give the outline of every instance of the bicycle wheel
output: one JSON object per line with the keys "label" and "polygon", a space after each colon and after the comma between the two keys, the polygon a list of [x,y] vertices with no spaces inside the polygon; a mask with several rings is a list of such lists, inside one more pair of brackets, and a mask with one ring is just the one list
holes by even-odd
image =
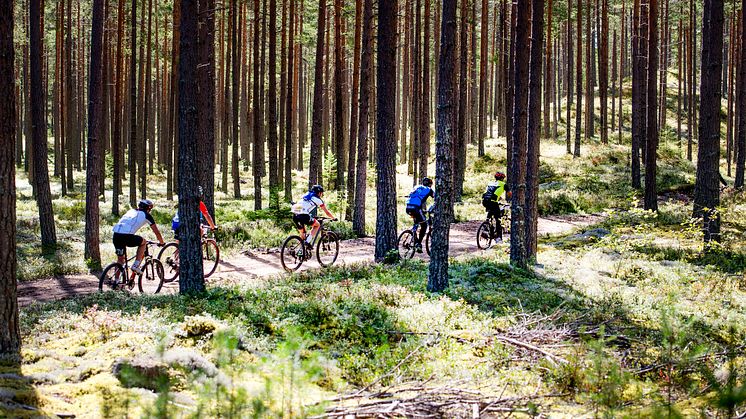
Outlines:
{"label": "bicycle wheel", "polygon": [[151,259],[146,262],[142,269],[143,273],[138,278],[138,288],[141,293],[150,294],[155,294],[159,293],[163,285],[164,279],[164,268],[160,260],[156,259]]}
{"label": "bicycle wheel", "polygon": [[126,285],[126,277],[124,267],[118,263],[112,263],[106,267],[100,277],[99,286],[99,291],[123,290],[128,288]]}
{"label": "bicycle wheel", "polygon": [[217,243],[214,239],[205,239],[202,244],[202,250],[203,268],[204,278],[210,277],[216,270],[218,265],[220,252]]}
{"label": "bicycle wheel", "polygon": [[415,250],[415,244],[414,235],[411,230],[405,230],[399,235],[398,242],[398,248],[400,255],[401,259],[410,259],[414,256]]}
{"label": "bicycle wheel", "polygon": [[431,236],[431,228],[427,230],[425,241],[426,252],[428,256],[430,256],[430,252]]}
{"label": "bicycle wheel", "polygon": [[339,240],[335,232],[328,231],[327,232],[323,232],[317,244],[316,254],[319,264],[323,267],[330,267],[336,260],[339,253]]}
{"label": "bicycle wheel", "polygon": [[281,254],[280,254],[282,266],[286,271],[291,272],[297,270],[301,265],[305,259],[305,253],[306,251],[303,240],[298,236],[291,236],[286,239],[281,248]]}
{"label": "bicycle wheel", "polygon": [[486,219],[479,227],[477,231],[477,244],[478,248],[483,250],[491,247],[492,245],[493,239],[491,231],[491,223]]}
{"label": "bicycle wheel", "polygon": [[164,282],[168,283],[174,281],[179,276],[180,266],[178,243],[172,242],[165,245],[160,251],[157,258],[162,264],[164,271]]}

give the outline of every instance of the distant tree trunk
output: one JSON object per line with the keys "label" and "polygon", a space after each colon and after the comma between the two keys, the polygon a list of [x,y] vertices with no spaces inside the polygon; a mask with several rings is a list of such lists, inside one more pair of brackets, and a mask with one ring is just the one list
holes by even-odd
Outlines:
{"label": "distant tree trunk", "polygon": [[647,128],[645,174],[645,184],[644,207],[647,210],[657,211],[657,195],[656,180],[657,158],[657,149],[659,140],[657,103],[658,99],[657,84],[658,60],[658,0],[649,0],[649,9],[648,14],[649,18],[648,31],[649,37],[648,41],[647,94]]}
{"label": "distant tree trunk", "polygon": [[131,39],[130,58],[130,125],[129,159],[130,183],[129,187],[130,193],[130,203],[131,207],[135,207],[137,202],[137,174],[136,164],[138,153],[138,142],[137,135],[138,131],[137,120],[137,61],[136,57],[137,39],[137,16],[136,11],[137,1],[132,1],[131,18],[131,28],[130,35]]}
{"label": "distant tree trunk", "polygon": [[[14,60],[13,34],[14,30],[14,1],[2,1],[0,5],[0,97],[4,98],[0,103],[0,360],[18,364],[21,359],[20,352],[21,342],[19,314],[16,289],[17,285],[16,272],[17,268],[16,251],[16,196],[15,185],[14,146],[17,127],[16,122]],[[41,14],[38,3],[34,7],[37,16]]]}
{"label": "distant tree trunk", "polygon": [[231,174],[232,174],[234,198],[238,199],[241,197],[239,167],[239,112],[240,106],[239,97],[239,91],[241,71],[240,66],[241,62],[240,57],[240,51],[238,27],[242,26],[238,19],[239,11],[237,5],[237,0],[231,0],[231,4],[232,12],[231,17],[232,21],[231,25],[232,75],[232,127],[232,155]]}
{"label": "distant tree trunk", "polygon": [[577,25],[576,40],[577,44],[576,53],[576,96],[575,135],[574,153],[572,154],[576,157],[580,157],[581,133],[581,129],[582,89],[583,70],[582,51],[582,0],[578,0],[577,5]]}
{"label": "distant tree trunk", "polygon": [[454,161],[453,167],[454,171],[454,202],[462,202],[463,184],[465,176],[466,154],[466,127],[467,99],[468,45],[468,21],[467,17],[468,5],[468,0],[461,0],[461,9],[459,29],[459,45],[457,50],[459,55],[458,66],[459,66],[458,79],[458,99],[455,105],[455,111],[457,115],[456,129],[453,141]]}
{"label": "distant tree trunk", "polygon": [[398,9],[396,0],[379,0],[378,10],[377,59],[378,66],[376,74],[377,81],[376,118],[376,131],[377,193],[377,213],[375,261],[384,261],[391,251],[396,251],[397,247],[396,159],[395,110],[396,106],[395,97],[396,84],[397,16]]}
{"label": "distant tree trunk", "polygon": [[103,121],[102,87],[103,25],[103,16],[104,0],[97,0],[93,1],[90,61],[89,82],[88,127],[88,148],[86,182],[85,258],[91,270],[98,271],[101,267],[99,228],[99,209],[100,169],[102,146],[102,140],[101,136]]}
{"label": "distant tree trunk", "polygon": [[456,132],[457,117],[456,102],[457,97],[456,88],[456,75],[453,70],[456,66],[456,8],[457,0],[443,0],[439,64],[438,107],[436,127],[436,189],[438,193],[435,199],[435,211],[437,215],[434,220],[432,235],[431,260],[429,269],[427,289],[432,292],[441,292],[448,287],[449,232],[453,209],[452,191],[453,187],[451,180],[452,167],[453,143]]}
{"label": "distant tree trunk", "polygon": [[632,187],[639,190],[642,186],[641,182],[639,150],[645,135],[645,120],[646,116],[644,103],[646,92],[644,79],[644,61],[642,57],[643,43],[641,32],[641,10],[642,6],[640,0],[635,0],[633,12],[632,67],[632,132],[631,157],[632,155],[631,167]]}
{"label": "distant tree trunk", "polygon": [[616,101],[615,95],[621,95],[621,82],[618,90],[616,85],[617,75],[617,35],[616,29],[614,28],[612,42],[612,56],[611,63],[612,67],[611,72],[611,95],[610,99],[611,105],[610,117],[611,126],[610,128],[612,135],[616,129]]}
{"label": "distant tree trunk", "polygon": [[573,81],[572,78],[573,73],[571,68],[573,61],[572,22],[571,18],[572,0],[568,0],[568,12],[567,27],[566,44],[567,48],[566,69],[566,103],[567,107],[566,112],[566,150],[567,154],[572,154],[571,127],[571,117]]}
{"label": "distant tree trunk", "polygon": [[688,69],[687,73],[688,79],[688,87],[689,91],[687,95],[688,103],[687,130],[687,159],[692,162],[693,156],[693,149],[694,133],[696,125],[694,121],[695,115],[695,91],[694,82],[695,78],[694,73],[694,65],[695,55],[693,50],[692,34],[693,30],[691,26],[687,29],[687,65]]}
{"label": "distant tree trunk", "polygon": [[344,50],[341,27],[342,5],[342,0],[335,0],[334,7],[334,81],[334,133],[336,165],[336,181],[333,189],[341,191],[345,185],[344,181],[345,177],[346,163],[346,143],[344,127],[344,107],[343,86],[344,82],[343,67],[343,58]]}
{"label": "distant tree trunk", "polygon": [[737,136],[735,144],[736,160],[736,172],[734,186],[740,189],[744,188],[744,177],[746,166],[746,52],[744,51],[746,27],[746,0],[741,0],[741,26],[739,32],[741,51],[739,61],[737,79],[737,103],[736,110],[738,125]]}
{"label": "distant tree trunk", "polygon": [[[140,188],[142,198],[146,197],[148,168],[146,166],[146,156],[149,144],[149,148],[152,162],[152,152],[153,148],[152,144],[153,138],[148,136],[149,130],[150,118],[149,111],[151,104],[150,94],[151,78],[151,46],[152,0],[148,0],[147,5],[148,10],[147,27],[147,40],[143,39],[141,43],[141,48],[144,45],[146,51],[141,69],[141,78],[144,82],[140,92],[144,92],[142,101],[143,105],[141,108],[142,117],[141,127],[141,138],[142,136],[140,155]],[[145,8],[143,0],[143,16]],[[150,169],[152,173],[152,163]]]}
{"label": "distant tree trunk", "polygon": [[374,40],[373,27],[373,0],[365,0],[364,9],[362,40],[360,84],[360,96],[357,165],[355,196],[355,206],[353,222],[353,231],[360,237],[365,236],[365,204],[367,181],[368,151],[368,123],[371,76]]}
{"label": "distant tree trunk", "polygon": [[552,13],[553,11],[552,0],[549,0],[547,6],[547,17],[546,50],[545,56],[546,58],[544,86],[545,91],[544,95],[543,124],[543,135],[546,139],[550,137],[550,116],[551,112],[550,107],[550,101],[554,97],[553,93],[553,72],[555,71],[552,66],[552,31],[553,27],[552,20]]}
{"label": "distant tree trunk", "polygon": [[[292,161],[292,143],[293,121],[292,107],[293,87],[292,81],[294,72],[294,53],[293,48],[294,42],[294,30],[288,29],[287,62],[287,90],[285,98],[285,161],[284,165],[285,185],[285,199],[289,202],[292,198],[292,179],[291,175]],[[291,27],[295,14],[295,0],[290,0],[289,15],[289,22]],[[323,27],[323,22],[321,9],[325,9],[325,0],[320,0],[319,5],[319,22]],[[319,153],[311,153],[311,159],[313,159],[315,154],[320,160],[320,140],[316,149]],[[319,57],[317,48],[317,71],[316,75],[319,76],[319,61],[324,59]],[[314,127],[316,124],[315,97],[314,99]],[[320,82],[321,79],[316,78],[315,84]],[[321,87],[315,87],[314,96],[316,93],[316,89]],[[321,35],[325,32],[319,29]],[[314,147],[312,133],[312,148]],[[320,37],[322,40],[317,42],[323,42],[323,36]],[[320,174],[320,163],[319,165],[319,172]]]}
{"label": "distant tree trunk", "polygon": [[527,134],[527,155],[525,177],[526,188],[525,197],[525,248],[527,261],[536,260],[538,238],[537,234],[538,222],[539,163],[540,145],[541,106],[542,96],[542,62],[544,15],[544,0],[531,0],[531,33],[529,71]]}
{"label": "distant tree trunk", "polygon": [[697,172],[694,199],[694,216],[703,218],[704,242],[720,241],[720,214],[714,211],[719,205],[719,194],[720,126],[720,99],[722,64],[724,5],[722,0],[705,0],[703,14],[702,56],[701,58],[702,68],[700,95],[699,145],[698,149]]}
{"label": "distant tree trunk", "polygon": [[[113,168],[112,183],[112,215],[119,216],[119,197],[121,193],[122,184],[121,161],[120,155],[123,154],[121,150],[122,139],[123,105],[123,93],[124,75],[123,52],[122,47],[124,35],[124,0],[118,0],[117,29],[117,37],[115,99],[115,107],[114,111],[116,115],[113,122],[112,153]],[[64,4],[64,0],[60,3]]]}
{"label": "distant tree trunk", "polygon": [[254,16],[255,26],[253,48],[254,48],[253,55],[254,64],[253,75],[253,105],[254,127],[253,164],[254,192],[254,198],[255,210],[261,209],[261,175],[264,162],[262,155],[264,145],[262,131],[263,121],[261,109],[261,103],[263,92],[261,88],[260,55],[260,28],[259,24],[261,16],[260,4],[260,0],[254,0]]}
{"label": "distant tree trunk", "polygon": [[[226,46],[221,42],[221,50],[224,50],[224,59],[220,65],[223,69],[220,80],[222,83],[222,118],[220,131],[221,135],[221,151],[220,155],[221,167],[221,186],[224,193],[228,193],[229,142],[232,132],[230,124],[231,120],[231,116],[232,98],[230,93],[231,83],[230,77],[232,68],[231,63],[234,58],[231,43],[233,20],[232,22],[233,10],[230,6],[226,8],[228,15],[227,29],[225,35],[227,37]],[[260,34],[258,28],[258,24],[255,23],[255,38],[259,40]],[[254,116],[259,111],[254,109]],[[225,24],[221,24],[221,29],[225,27]],[[254,22],[259,22],[257,17]],[[254,136],[256,141],[256,131]]]}
{"label": "distant tree trunk", "polygon": [[431,7],[430,0],[424,0],[424,12],[423,27],[424,38],[421,50],[422,76],[420,80],[421,95],[420,97],[422,102],[418,108],[420,115],[419,122],[420,126],[419,147],[419,177],[422,178],[428,175],[428,158],[430,154],[430,11]]}
{"label": "distant tree trunk", "polygon": [[73,69],[72,13],[72,1],[68,0],[66,37],[65,46],[65,63],[66,89],[65,96],[66,100],[65,113],[67,117],[66,124],[66,137],[65,142],[67,146],[67,156],[66,173],[67,189],[71,191],[74,187],[73,168],[76,152],[75,154],[76,143],[79,135],[77,127],[77,99],[75,93],[75,88],[76,84]]}
{"label": "distant tree trunk", "polygon": [[596,52],[593,46],[593,38],[591,20],[592,0],[588,0],[586,18],[586,35],[585,68],[586,72],[585,85],[585,101],[586,105],[584,139],[588,140],[595,134],[594,120],[595,115],[594,108],[594,92],[593,88],[595,79],[593,54]]}
{"label": "distant tree trunk", "polygon": [[677,50],[677,110],[676,114],[677,120],[677,135],[679,151],[681,153],[682,145],[682,130],[681,126],[682,112],[682,78],[685,76],[682,74],[682,70],[683,42],[682,32],[683,30],[681,17],[678,22],[678,26],[677,31],[678,35]]}
{"label": "distant tree trunk", "polygon": [[599,57],[599,88],[601,112],[600,116],[601,142],[605,144],[608,143],[608,105],[607,101],[608,95],[608,34],[609,30],[608,19],[608,0],[602,0],[600,40]]}
{"label": "distant tree trunk", "polygon": [[488,34],[489,18],[489,5],[488,0],[482,0],[481,9],[481,28],[480,51],[480,81],[479,88],[478,141],[478,155],[483,156],[485,152],[484,147],[484,141],[486,134],[488,110],[487,111],[488,81],[487,64],[490,59],[488,56],[488,42],[489,38]]}
{"label": "distant tree trunk", "polygon": [[326,10],[326,0],[319,0],[315,62],[313,104],[311,139],[311,149],[318,151],[310,154],[309,171],[309,187],[319,183],[321,179],[322,138],[324,126],[323,122],[324,94],[323,96],[324,76],[324,63],[323,56],[325,32]]}
{"label": "distant tree trunk", "polygon": [[193,88],[197,83],[197,75],[198,53],[197,49],[198,13],[197,0],[181,0],[180,40],[179,51],[180,58],[179,67],[179,205],[182,226],[180,236],[179,249],[181,262],[179,288],[181,294],[197,294],[205,291],[201,253],[199,217],[199,200],[197,189],[197,178],[195,168],[197,164],[197,131],[198,127],[197,108],[197,90]]}
{"label": "distant tree trunk", "polygon": [[269,0],[269,64],[268,75],[269,79],[268,106],[268,127],[269,131],[268,136],[269,158],[269,179],[270,197],[269,204],[271,208],[279,208],[279,188],[278,165],[278,138],[277,127],[278,123],[277,112],[277,81],[276,76],[277,62],[276,43],[277,45],[276,14],[276,0]]}
{"label": "distant tree trunk", "polygon": [[[215,215],[214,199],[215,143],[215,130],[216,90],[214,81],[216,76],[215,63],[215,0],[198,0],[199,16],[202,23],[199,27],[198,42],[198,56],[199,64],[197,70],[199,98],[198,117],[198,123],[200,139],[197,143],[197,153],[198,157],[197,176],[198,182],[203,188],[205,196],[205,204],[211,214]],[[169,156],[173,150],[168,150]]]}
{"label": "distant tree trunk", "polygon": [[[45,105],[44,91],[42,85],[42,73],[43,29],[41,25],[42,13],[42,0],[30,0],[29,30],[30,42],[30,66],[31,110],[33,153],[32,151],[36,199],[39,213],[42,247],[45,252],[53,252],[57,242],[52,205],[47,162],[47,147],[46,126],[44,113]],[[10,74],[14,74],[11,69]]]}
{"label": "distant tree trunk", "polygon": [[[363,4],[363,0],[356,0],[355,12],[353,66],[353,76],[352,81],[349,146],[349,150],[347,172],[347,204],[345,218],[349,220],[353,219],[353,209],[355,205],[355,196],[356,182],[355,178],[357,153],[356,154],[358,132],[359,116],[359,106],[358,102],[361,91],[360,88],[360,73],[362,25]],[[400,129],[402,137],[402,144],[404,145],[405,129]],[[402,145],[400,151],[403,158],[405,155],[405,147]],[[402,119],[406,119],[406,115],[402,115]],[[371,44],[374,40],[370,39]],[[406,103],[406,99],[402,102]]]}

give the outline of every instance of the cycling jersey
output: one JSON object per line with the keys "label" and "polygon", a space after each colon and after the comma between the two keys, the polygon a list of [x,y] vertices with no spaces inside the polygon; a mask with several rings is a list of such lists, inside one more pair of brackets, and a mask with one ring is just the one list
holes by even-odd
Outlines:
{"label": "cycling jersey", "polygon": [[[199,207],[200,213],[200,219],[206,218],[208,214],[207,208],[204,202],[200,201]],[[172,219],[172,230],[177,230],[179,227],[180,223],[178,209]]]}
{"label": "cycling jersey", "polygon": [[113,233],[126,234],[135,234],[139,229],[145,225],[151,225],[155,224],[155,220],[153,219],[152,215],[144,211],[136,209],[132,209],[127,212],[113,228]]}
{"label": "cycling jersey", "polygon": [[434,193],[431,188],[423,185],[418,185],[410,194],[405,204],[409,207],[424,207],[428,197],[434,197]]}
{"label": "cycling jersey", "polygon": [[324,204],[323,200],[322,200],[313,193],[309,192],[297,203],[291,208],[291,212],[297,215],[301,214],[305,214],[309,215],[314,218],[317,216],[318,208]]}
{"label": "cycling jersey", "polygon": [[497,202],[504,193],[505,189],[506,182],[501,180],[495,180],[497,181],[490,182],[487,187],[485,192],[482,197],[484,201],[490,201]]}

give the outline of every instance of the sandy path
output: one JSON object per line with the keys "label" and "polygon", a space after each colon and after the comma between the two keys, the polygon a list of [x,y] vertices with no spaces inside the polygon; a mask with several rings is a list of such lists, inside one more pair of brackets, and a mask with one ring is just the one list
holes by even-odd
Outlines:
{"label": "sandy path", "polygon": [[[20,282],[18,286],[18,297],[20,306],[26,306],[36,302],[45,302],[74,297],[78,295],[93,293],[98,291],[98,278],[89,274],[79,274]],[[241,254],[221,261],[217,273],[209,281],[213,283],[239,282],[248,279],[274,276],[283,273],[278,249],[272,249],[266,252],[258,252],[246,251]],[[540,236],[569,233],[576,229],[594,224],[602,220],[602,216],[591,215],[587,216],[554,216],[539,219],[538,232]],[[475,235],[477,229],[482,220],[452,224],[450,239],[450,253],[454,256],[482,253],[476,248]],[[349,264],[373,261],[374,247],[375,243],[373,237],[342,241],[340,247],[340,254],[336,264]],[[300,270],[318,269],[320,264],[314,259],[304,263]],[[164,285],[164,292],[177,292],[178,282]],[[414,257],[426,259],[426,254],[418,255]]]}

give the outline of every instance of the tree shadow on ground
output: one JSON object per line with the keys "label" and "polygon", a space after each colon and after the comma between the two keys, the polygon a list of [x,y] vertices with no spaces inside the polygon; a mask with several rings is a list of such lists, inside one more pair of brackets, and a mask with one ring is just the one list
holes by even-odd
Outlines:
{"label": "tree shadow on ground", "polygon": [[26,418],[47,417],[49,412],[44,412],[41,398],[33,384],[35,380],[34,377],[24,376],[22,372],[20,363],[8,361],[0,361],[0,417],[19,418]]}

